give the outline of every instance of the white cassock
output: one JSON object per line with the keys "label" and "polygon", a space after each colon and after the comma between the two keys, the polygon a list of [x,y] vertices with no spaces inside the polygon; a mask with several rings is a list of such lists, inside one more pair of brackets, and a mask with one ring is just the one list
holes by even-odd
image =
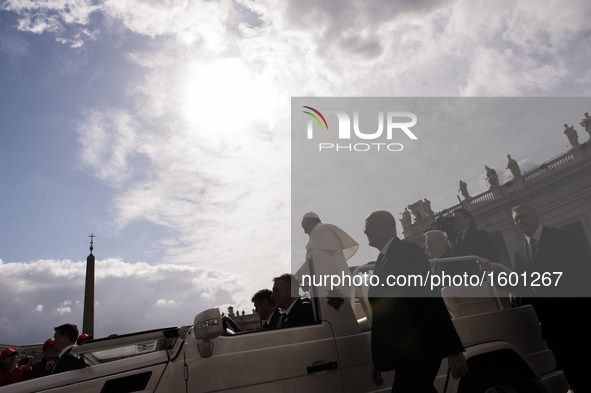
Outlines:
{"label": "white cassock", "polygon": [[[330,263],[314,264],[314,276],[336,274],[340,276],[343,274],[350,277],[351,273],[346,261],[352,257],[356,252],[359,246],[357,242],[344,231],[335,225],[319,223],[313,229],[310,234],[310,238],[306,248],[306,261],[295,274],[297,278],[301,280],[302,275],[310,274],[308,262],[309,258],[317,253],[325,254],[331,257]],[[342,294],[347,297],[351,297],[351,293],[354,288],[350,287]],[[321,258],[326,262],[327,258]]]}

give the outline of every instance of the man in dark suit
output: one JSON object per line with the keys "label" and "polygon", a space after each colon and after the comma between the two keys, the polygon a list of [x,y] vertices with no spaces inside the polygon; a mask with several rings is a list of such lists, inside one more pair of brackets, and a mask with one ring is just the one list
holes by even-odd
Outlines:
{"label": "man in dark suit", "polygon": [[84,360],[73,355],[71,351],[79,335],[79,333],[76,325],[70,324],[65,324],[54,328],[55,331],[54,336],[54,344],[59,354],[57,359],[51,372],[51,374],[55,374],[67,371],[79,369],[86,367]]}
{"label": "man in dark suit", "polygon": [[273,279],[274,283],[272,291],[272,297],[276,305],[284,310],[284,314],[280,317],[278,327],[290,327],[310,325],[316,323],[311,302],[303,299],[298,296],[294,296],[296,292],[292,293],[292,282],[295,290],[299,290],[299,283],[293,274],[284,274]]}
{"label": "man in dark suit", "polygon": [[272,291],[268,289],[262,289],[255,293],[251,300],[254,304],[256,313],[258,314],[262,323],[262,329],[269,329],[278,327],[279,320],[282,313],[280,309],[276,306],[275,302],[272,298]]}
{"label": "man in dark suit", "polygon": [[433,383],[443,358],[447,356],[453,379],[465,375],[468,369],[463,353],[464,349],[452,323],[444,303],[437,293],[429,294],[420,286],[391,286],[392,277],[418,275],[425,276],[429,268],[429,261],[419,245],[401,240],[396,237],[395,219],[388,211],[376,211],[368,216],[365,222],[365,231],[370,245],[380,251],[373,274],[378,275],[380,284],[370,287],[368,296],[373,311],[371,343],[373,364],[372,379],[379,387],[383,382],[380,372],[396,370],[392,392],[436,392]]}
{"label": "man in dark suit", "polygon": [[[591,368],[591,346],[588,334],[591,323],[591,304],[589,300],[589,285],[588,281],[591,276],[591,262],[580,242],[568,231],[539,225],[539,215],[531,206],[521,205],[512,209],[513,220],[518,230],[524,234],[526,241],[515,253],[515,271],[521,275],[525,274],[529,285],[522,286],[520,304],[532,304],[541,323],[542,334],[549,347],[554,352],[558,365],[563,371],[574,393],[591,392],[591,381],[588,377],[588,373]],[[539,286],[533,286],[534,280],[544,274],[552,279],[550,285],[546,286],[540,278],[535,282]],[[558,276],[554,272],[562,273],[557,283]]]}
{"label": "man in dark suit", "polygon": [[490,238],[488,232],[484,230],[475,229],[475,224],[472,217],[467,209],[463,208],[459,208],[453,212],[454,222],[454,227],[457,232],[455,239],[450,239],[450,243],[451,251],[454,256],[465,256],[474,255],[486,259],[490,262],[496,262],[500,260],[502,256]]}

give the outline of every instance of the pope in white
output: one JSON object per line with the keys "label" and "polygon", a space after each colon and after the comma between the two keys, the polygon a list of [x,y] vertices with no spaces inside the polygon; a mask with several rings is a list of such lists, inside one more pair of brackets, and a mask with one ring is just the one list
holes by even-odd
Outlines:
{"label": "pope in white", "polygon": [[[315,265],[314,275],[335,274],[351,277],[349,266],[346,261],[352,257],[356,252],[359,246],[357,242],[353,239],[344,231],[335,225],[322,223],[318,215],[312,211],[304,215],[302,221],[302,227],[305,233],[309,235],[309,241],[306,246],[306,261],[295,274],[297,278],[301,280],[302,275],[310,274],[308,262],[309,258],[317,253],[325,254],[331,257],[332,266],[323,266]],[[354,296],[353,287],[340,287],[345,288],[343,296],[349,297]]]}

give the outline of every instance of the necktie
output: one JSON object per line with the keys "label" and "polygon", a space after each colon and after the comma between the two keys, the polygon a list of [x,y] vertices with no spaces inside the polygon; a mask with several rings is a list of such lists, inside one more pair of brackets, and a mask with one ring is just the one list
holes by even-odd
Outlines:
{"label": "necktie", "polygon": [[281,315],[279,321],[279,326],[282,327],[286,326],[287,324],[287,314],[285,313]]}
{"label": "necktie", "polygon": [[459,246],[463,240],[463,236],[464,234],[465,233],[461,232],[459,233],[458,234],[456,240],[456,246]]}
{"label": "necktie", "polygon": [[538,255],[538,253],[536,241],[534,238],[530,238],[529,240],[530,252],[531,259],[533,263],[535,263],[537,259]]}
{"label": "necktie", "polygon": [[373,270],[373,274],[379,274],[377,273],[381,271],[381,269],[385,255],[381,253],[380,252],[377,259]]}
{"label": "necktie", "polygon": [[60,359],[59,355],[55,360],[54,363],[54,364],[50,373],[51,374],[53,374],[56,366],[58,362]]}

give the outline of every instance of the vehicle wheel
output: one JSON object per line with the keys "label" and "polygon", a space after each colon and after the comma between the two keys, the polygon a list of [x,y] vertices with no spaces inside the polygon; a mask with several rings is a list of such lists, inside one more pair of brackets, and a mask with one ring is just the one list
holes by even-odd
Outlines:
{"label": "vehicle wheel", "polygon": [[[231,334],[237,333],[240,332],[240,328],[237,325],[231,318],[227,316],[223,316],[222,319],[222,325],[224,330],[224,334]],[[228,332],[228,326],[232,331],[232,333]]]}
{"label": "vehicle wheel", "polygon": [[519,377],[510,370],[505,368],[492,366],[493,367],[481,367],[470,370],[465,377],[461,377],[459,393],[531,393],[532,390],[527,381]]}

